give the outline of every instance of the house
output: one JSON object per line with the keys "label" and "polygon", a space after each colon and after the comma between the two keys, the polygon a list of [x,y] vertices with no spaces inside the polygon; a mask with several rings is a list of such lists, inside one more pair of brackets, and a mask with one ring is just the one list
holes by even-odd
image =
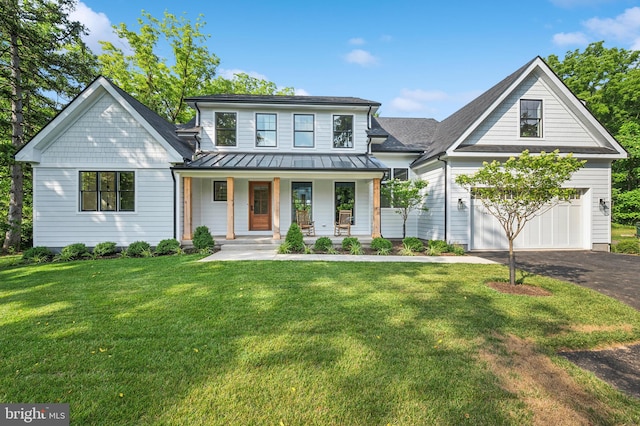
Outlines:
{"label": "house", "polygon": [[414,212],[407,223],[407,235],[458,243],[469,249],[506,249],[506,242],[495,220],[469,192],[455,184],[456,175],[475,172],[485,160],[504,160],[528,148],[532,152],[559,150],[587,160],[586,166],[575,174],[568,185],[580,190],[573,201],[559,204],[530,223],[515,244],[521,249],[609,249],[610,237],[611,162],[626,156],[625,151],[538,56],[442,122],[431,119],[375,117],[381,103],[352,97],[223,95],[201,96],[186,99],[197,115],[191,123],[177,127],[167,122],[104,77],[97,78],[16,155],[16,159],[33,165],[34,193],[34,244],[57,248],[80,241],[90,246],[108,240],[123,246],[140,239],[156,245],[160,240],[174,237],[187,242],[196,226],[207,225],[218,240],[245,236],[281,238],[295,219],[295,211],[303,206],[310,209],[317,235],[332,235],[338,208],[352,209],[352,235],[394,238],[403,236],[401,219],[380,195],[381,185],[391,177],[406,179],[422,178],[429,182],[425,211]]}

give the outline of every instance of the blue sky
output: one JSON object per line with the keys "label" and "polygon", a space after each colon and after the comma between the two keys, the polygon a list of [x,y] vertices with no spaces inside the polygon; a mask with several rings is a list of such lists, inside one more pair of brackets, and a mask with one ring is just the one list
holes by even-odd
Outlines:
{"label": "blue sky", "polygon": [[243,72],[272,81],[281,86],[295,87],[297,94],[327,96],[354,96],[381,102],[380,114],[384,116],[444,118],[536,56],[546,57],[553,53],[563,58],[567,51],[584,48],[591,42],[604,40],[607,47],[640,49],[640,6],[636,0],[541,0],[533,1],[501,0],[474,2],[457,0],[441,1],[418,0],[414,1],[278,1],[213,0],[191,1],[83,0],[71,17],[84,23],[92,31],[86,41],[95,51],[99,51],[97,40],[115,41],[110,25],[123,22],[134,29],[143,9],[159,19],[166,10],[177,15],[184,13],[192,22],[202,13],[207,24],[204,31],[209,34],[208,48],[220,58],[219,74],[229,76],[236,72]]}

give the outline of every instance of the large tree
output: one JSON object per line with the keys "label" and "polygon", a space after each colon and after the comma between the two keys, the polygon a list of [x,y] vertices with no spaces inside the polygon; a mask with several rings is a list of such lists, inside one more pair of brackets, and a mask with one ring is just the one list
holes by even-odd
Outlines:
{"label": "large tree", "polygon": [[455,182],[473,192],[476,199],[480,199],[487,211],[496,218],[502,227],[508,242],[510,283],[516,285],[516,267],[514,249],[514,241],[528,222],[534,217],[542,214],[562,200],[567,200],[575,193],[574,189],[561,187],[569,180],[572,174],[583,166],[585,162],[576,159],[570,154],[561,157],[558,150],[533,156],[526,150],[517,157],[512,157],[503,163],[495,160],[491,163],[485,162],[481,168],[472,175],[458,175]]}
{"label": "large tree", "polygon": [[209,94],[243,94],[266,95],[294,95],[295,91],[292,87],[278,88],[276,83],[264,79],[251,76],[241,72],[236,74],[230,79],[219,76],[207,84],[204,89],[204,93]]}
{"label": "large tree", "polygon": [[[0,50],[0,88],[3,111],[10,111],[10,116],[2,116],[2,173],[6,173],[8,182],[0,186],[0,190],[8,186],[8,209],[3,251],[18,249],[20,244],[24,201],[24,166],[12,161],[13,154],[51,118],[59,107],[78,93],[80,89],[95,77],[95,57],[86,47],[81,38],[86,29],[78,22],[69,20],[69,14],[75,6],[76,0],[0,0],[2,7],[0,22],[1,45]],[[10,133],[10,141],[6,137]]]}

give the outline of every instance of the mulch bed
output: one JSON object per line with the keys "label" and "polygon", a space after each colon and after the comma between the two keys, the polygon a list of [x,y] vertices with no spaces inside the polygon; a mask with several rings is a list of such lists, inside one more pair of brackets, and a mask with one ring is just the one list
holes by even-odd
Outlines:
{"label": "mulch bed", "polygon": [[534,296],[550,296],[553,294],[545,289],[535,286],[522,284],[512,285],[506,282],[488,282],[487,285],[497,291],[507,294],[523,295]]}

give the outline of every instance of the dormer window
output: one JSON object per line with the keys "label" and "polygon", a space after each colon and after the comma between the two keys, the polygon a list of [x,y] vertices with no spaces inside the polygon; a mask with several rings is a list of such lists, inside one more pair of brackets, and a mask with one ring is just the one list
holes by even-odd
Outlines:
{"label": "dormer window", "polygon": [[522,99],[520,102],[520,137],[529,138],[542,138],[542,100],[528,100]]}
{"label": "dormer window", "polygon": [[333,148],[353,148],[353,115],[333,115]]}

